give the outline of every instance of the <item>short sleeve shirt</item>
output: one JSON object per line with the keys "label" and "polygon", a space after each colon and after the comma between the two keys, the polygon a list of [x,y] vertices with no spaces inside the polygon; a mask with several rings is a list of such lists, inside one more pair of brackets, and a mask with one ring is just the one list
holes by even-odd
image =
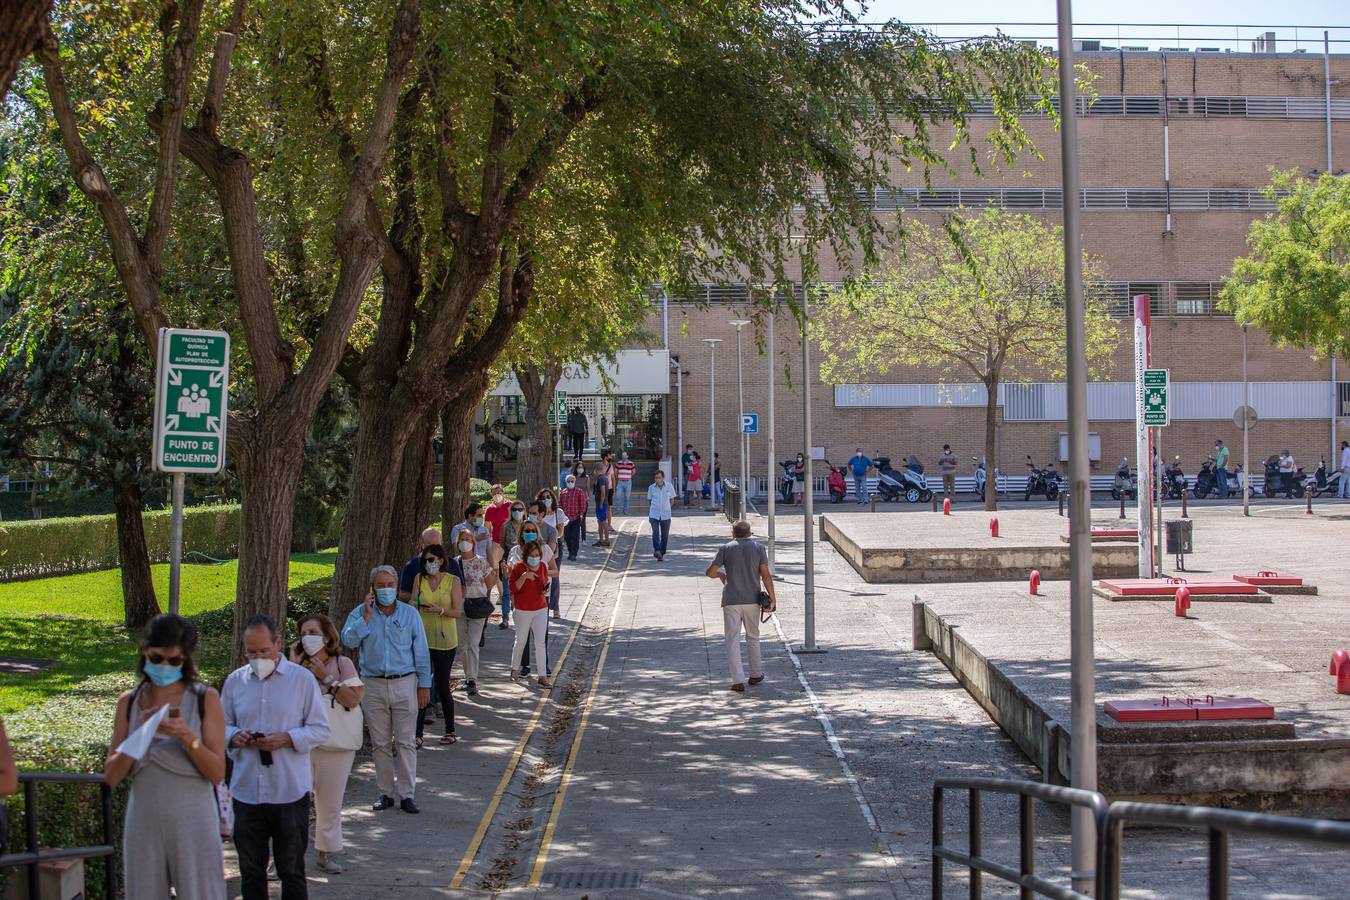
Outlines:
{"label": "short sleeve shirt", "polygon": [[462,572],[462,580],[466,597],[487,597],[489,592],[485,580],[492,571],[492,566],[484,557],[476,555],[467,560],[461,559],[457,561]]}
{"label": "short sleeve shirt", "polygon": [[749,604],[757,604],[760,590],[760,566],[768,564],[767,552],[762,544],[750,538],[737,538],[720,548],[712,564],[725,571],[727,579],[723,589],[721,605],[726,606]]}

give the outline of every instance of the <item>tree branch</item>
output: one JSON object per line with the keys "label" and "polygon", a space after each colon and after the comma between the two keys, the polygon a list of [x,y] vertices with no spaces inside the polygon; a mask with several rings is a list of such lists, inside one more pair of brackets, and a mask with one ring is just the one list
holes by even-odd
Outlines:
{"label": "tree branch", "polygon": [[[544,176],[557,153],[570,135],[588,114],[598,108],[604,98],[600,90],[602,71],[584,78],[578,90],[567,98],[561,109],[559,119],[545,131],[516,174],[501,206],[504,215],[503,226],[509,224],[519,207],[528,197]],[[484,209],[488,209],[485,195]]]}
{"label": "tree branch", "polygon": [[209,77],[202,105],[198,113],[197,126],[212,137],[216,137],[218,124],[223,116],[224,104],[224,95],[238,34],[242,31],[247,5],[246,0],[235,0],[229,27],[218,35],[216,43]]}

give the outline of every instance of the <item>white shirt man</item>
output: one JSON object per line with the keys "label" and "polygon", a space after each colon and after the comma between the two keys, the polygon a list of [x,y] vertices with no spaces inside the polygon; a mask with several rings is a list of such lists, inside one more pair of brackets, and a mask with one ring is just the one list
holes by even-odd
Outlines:
{"label": "white shirt man", "polygon": [[1342,441],[1340,456],[1340,472],[1341,478],[1338,490],[1338,497],[1343,499],[1350,498],[1350,442]]}

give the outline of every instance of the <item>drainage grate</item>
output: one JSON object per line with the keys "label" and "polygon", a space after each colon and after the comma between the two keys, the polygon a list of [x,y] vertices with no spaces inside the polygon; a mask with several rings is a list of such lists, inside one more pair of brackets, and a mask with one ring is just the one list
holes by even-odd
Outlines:
{"label": "drainage grate", "polygon": [[628,871],[556,872],[546,871],[541,881],[546,885],[557,888],[575,888],[596,889],[619,888],[638,888],[641,883],[641,873]]}

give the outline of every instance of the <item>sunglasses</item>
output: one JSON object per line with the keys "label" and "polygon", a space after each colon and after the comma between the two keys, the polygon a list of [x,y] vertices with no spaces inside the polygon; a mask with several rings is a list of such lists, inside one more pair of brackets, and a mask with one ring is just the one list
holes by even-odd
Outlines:
{"label": "sunglasses", "polygon": [[171,666],[181,666],[186,659],[181,655],[169,657],[159,653],[153,652],[147,652],[146,657],[147,661],[152,664],[157,665],[167,664]]}

